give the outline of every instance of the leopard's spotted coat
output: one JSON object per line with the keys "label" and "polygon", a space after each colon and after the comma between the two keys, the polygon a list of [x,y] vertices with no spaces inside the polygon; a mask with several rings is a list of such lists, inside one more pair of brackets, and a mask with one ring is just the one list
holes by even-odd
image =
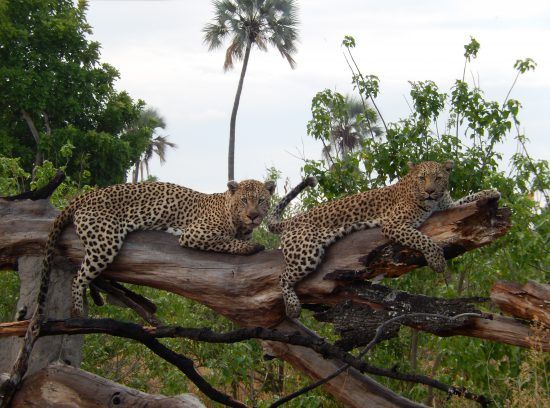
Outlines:
{"label": "leopard's spotted coat", "polygon": [[56,243],[65,226],[72,221],[85,250],[84,259],[73,282],[72,294],[73,300],[73,315],[81,315],[83,311],[83,295],[90,282],[104,271],[119,252],[128,233],[137,230],[163,230],[177,235],[181,246],[211,251],[247,255],[263,250],[262,246],[248,241],[253,229],[259,225],[267,213],[270,199],[275,187],[274,183],[246,180],[239,183],[233,181],[228,183],[228,189],[225,193],[205,194],[175,184],[159,182],[115,185],[95,190],[77,197],[56,217],[47,241],[42,273],[42,282],[38,302],[38,315],[41,315],[47,291],[52,259]]}
{"label": "leopard's spotted coat", "polygon": [[436,272],[446,273],[446,263],[442,249],[431,239],[417,229],[433,212],[453,207],[483,198],[500,198],[500,193],[495,190],[485,190],[465,197],[457,201],[453,201],[448,190],[449,174],[453,166],[452,160],[444,163],[430,162],[423,162],[417,165],[409,163],[410,172],[394,185],[349,196],[319,205],[306,212],[286,220],[279,219],[284,206],[304,188],[312,183],[303,182],[287,196],[282,204],[278,206],[269,220],[269,230],[281,235],[281,246],[287,266],[279,278],[286,309],[286,314],[290,317],[298,317],[301,309],[299,300],[294,290],[294,285],[316,269],[322,260],[327,247],[346,234],[366,228],[382,227],[383,234],[394,241],[422,252],[429,266]]}

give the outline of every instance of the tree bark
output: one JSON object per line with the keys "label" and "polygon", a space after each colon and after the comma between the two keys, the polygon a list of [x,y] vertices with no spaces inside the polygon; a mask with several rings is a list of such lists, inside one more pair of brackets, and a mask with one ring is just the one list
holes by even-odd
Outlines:
{"label": "tree bark", "polygon": [[[39,338],[34,347],[31,356],[27,373],[31,374],[56,361],[62,361],[68,364],[78,367],[82,359],[83,336],[58,335]],[[49,294],[45,307],[45,313],[49,318],[64,319],[70,316],[70,303],[66,300],[71,297],[71,291],[72,277],[74,273],[73,268],[62,259],[56,257],[53,263]],[[18,264],[18,272],[20,279],[20,295],[17,305],[17,311],[26,310],[18,319],[22,319],[32,314],[36,304],[37,294],[40,284],[40,274],[42,263],[42,257],[27,255],[20,258]],[[10,371],[17,357],[23,341],[22,337],[11,337],[9,338],[0,338],[0,373]],[[29,324],[28,321],[20,323]]]}
{"label": "tree bark", "polygon": [[522,286],[516,283],[499,281],[492,286],[491,293],[491,299],[502,311],[515,317],[530,320],[536,320],[542,323],[548,328],[550,328],[550,284],[542,284],[531,281]]}
{"label": "tree bark", "polygon": [[204,406],[197,398],[189,394],[173,397],[146,394],[79,369],[62,364],[53,364],[26,378],[12,402],[12,408],[51,408],[63,406],[84,408],[107,407],[147,407],[152,406],[160,408],[203,408]]}
{"label": "tree bark", "polygon": [[[115,261],[102,276],[106,278],[163,289],[198,301],[245,327],[257,326],[286,328],[284,309],[277,278],[285,265],[279,250],[266,251],[247,257],[198,251],[179,247],[175,238],[165,233],[148,231],[130,234]],[[329,248],[324,262],[317,272],[297,286],[297,291],[303,303],[331,305],[352,299],[358,300],[354,290],[365,279],[384,276],[397,277],[425,264],[424,258],[417,252],[389,242],[377,228],[355,233],[341,240]],[[467,251],[487,244],[505,234],[510,225],[508,209],[497,209],[496,203],[484,201],[470,204],[433,215],[420,229],[442,246],[448,259]],[[46,201],[9,202],[0,200],[0,230],[6,233],[0,234],[0,267],[16,267],[21,256],[42,252],[50,228],[57,211]],[[314,352],[304,353],[293,346],[280,349],[272,348],[298,368],[306,371],[314,377],[322,377],[328,369],[322,357]],[[68,258],[70,264],[79,265],[84,250],[71,226],[63,234],[57,246],[58,254]],[[459,334],[499,340],[494,334],[494,321],[477,317],[468,320],[467,324],[445,334]],[[514,334],[514,319],[502,318],[509,331],[508,343],[524,345],[525,341]],[[356,390],[357,401],[371,400],[376,396],[370,387],[362,386]],[[337,385],[331,390],[338,399],[345,399],[350,392]],[[378,307],[376,301],[361,299],[363,303]],[[386,399],[386,406],[400,406],[394,401]],[[368,381],[357,373],[358,383]],[[350,406],[365,406],[355,403]]]}
{"label": "tree bark", "polygon": [[[277,279],[285,264],[280,250],[265,251],[251,256],[238,256],[200,251],[180,247],[173,236],[160,232],[148,231],[129,234],[121,251],[102,277],[166,290],[201,302],[223,315],[244,326],[274,326],[284,319],[283,303]],[[418,252],[388,242],[378,228],[359,232],[346,237],[330,247],[320,269],[297,286],[297,291],[303,303],[337,304],[350,298],[346,290],[359,280],[384,275],[388,277],[400,276],[425,263],[424,259]],[[510,225],[508,209],[496,209],[496,203],[478,202],[435,214],[420,229],[444,247],[446,258],[454,257],[466,251],[488,244],[505,233]],[[0,267],[15,267],[20,256],[42,252],[53,219],[58,212],[45,201],[3,202],[0,206],[0,230],[5,231],[0,237]],[[77,266],[81,263],[83,252],[82,245],[71,226],[63,234],[58,244],[59,252]],[[426,270],[417,273],[434,274]]]}
{"label": "tree bark", "polygon": [[249,39],[246,46],[239,82],[234,101],[230,122],[230,132],[228,152],[228,181],[234,180],[234,161],[235,141],[236,121],[237,113],[240,101],[241,93],[243,88],[244,80],[246,72],[250,54],[252,43]]}

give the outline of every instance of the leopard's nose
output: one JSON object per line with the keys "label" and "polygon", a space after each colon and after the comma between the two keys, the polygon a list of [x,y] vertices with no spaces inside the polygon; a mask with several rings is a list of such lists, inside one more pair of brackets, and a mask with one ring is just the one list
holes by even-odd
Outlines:
{"label": "leopard's nose", "polygon": [[253,222],[255,222],[259,221],[260,217],[260,216],[259,212],[255,211],[251,211],[247,213],[247,217]]}
{"label": "leopard's nose", "polygon": [[429,194],[431,194],[435,192],[435,187],[431,186],[427,186],[425,189],[425,192]]}

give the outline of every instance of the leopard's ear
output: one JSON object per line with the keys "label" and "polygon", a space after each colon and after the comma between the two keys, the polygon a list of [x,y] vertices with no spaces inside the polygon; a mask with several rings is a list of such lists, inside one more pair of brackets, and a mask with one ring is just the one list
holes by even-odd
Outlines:
{"label": "leopard's ear", "polygon": [[446,171],[449,172],[451,171],[454,165],[454,162],[451,160],[449,160],[444,163],[443,164]]}
{"label": "leopard's ear", "polygon": [[231,194],[234,194],[238,187],[238,182],[237,182],[233,180],[227,183],[228,190],[229,190]]}
{"label": "leopard's ear", "polygon": [[411,161],[409,161],[408,160],[407,165],[409,169],[409,170],[413,170],[415,168],[415,164]]}
{"label": "leopard's ear", "polygon": [[276,183],[275,182],[270,180],[264,183],[265,188],[268,190],[271,195],[273,195],[274,192],[276,187]]}

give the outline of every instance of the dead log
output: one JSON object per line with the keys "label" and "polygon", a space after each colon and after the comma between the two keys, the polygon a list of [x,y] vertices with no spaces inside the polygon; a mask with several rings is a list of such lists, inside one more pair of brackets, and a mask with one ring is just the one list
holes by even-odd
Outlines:
{"label": "dead log", "polygon": [[203,408],[204,406],[197,398],[190,394],[172,397],[147,394],[111,381],[82,370],[62,364],[53,364],[29,376],[24,380],[20,389],[16,394],[12,402],[11,408],[52,408],[62,406],[71,406],[84,408],[117,406],[118,407],[141,407],[152,406],[160,408]]}
{"label": "dead log", "polygon": [[[267,251],[248,257],[203,252],[181,248],[174,237],[161,232],[137,232],[129,235],[120,254],[102,277],[162,289],[199,301],[221,314],[244,326],[285,327],[283,302],[277,285],[278,277],[283,267],[281,251]],[[426,263],[419,253],[388,242],[377,228],[352,234],[331,247],[321,268],[298,286],[297,291],[304,303],[337,304],[348,299],[348,290],[359,279],[370,278],[381,275],[392,277],[399,276]],[[487,244],[506,233],[510,225],[508,209],[497,209],[496,202],[478,202],[436,214],[429,219],[421,229],[444,248],[446,257],[451,258],[464,252]],[[57,212],[45,201],[6,202],[0,201],[0,267],[17,267],[19,258],[27,254],[41,253],[50,227]],[[284,351],[286,359],[315,377],[322,377],[326,372],[323,359],[316,353],[303,353],[291,347]],[[66,230],[58,245],[58,254],[68,258],[72,264],[78,265],[82,258],[82,246],[72,227]],[[376,396],[369,387],[361,387],[355,391],[357,401],[371,400]],[[332,391],[337,398],[343,399],[348,391],[335,386]],[[491,334],[478,329],[477,336],[489,338]],[[385,406],[400,406],[390,400],[383,398]],[[464,327],[461,334],[470,335]],[[350,406],[362,406],[350,402]]]}
{"label": "dead log", "polygon": [[516,283],[499,281],[492,286],[491,293],[491,300],[496,305],[504,312],[518,318],[529,320],[536,320],[550,328],[550,285],[537,283],[538,282],[530,281],[522,286]]}
{"label": "dead log", "polygon": [[[277,284],[279,274],[283,267],[282,254],[277,250],[267,251],[248,257],[203,252],[180,247],[173,236],[159,232],[148,231],[130,234],[115,261],[102,276],[120,281],[163,289],[199,301],[225,316],[246,327],[256,326],[273,327],[284,319],[283,303]],[[388,242],[378,229],[356,232],[334,244],[328,251],[325,261],[316,273],[297,286],[297,291],[304,303],[315,304],[337,304],[350,299],[379,309],[381,304],[372,299],[359,298],[353,290],[356,279],[373,277],[378,275],[399,276],[426,262],[416,251]],[[435,214],[420,228],[444,247],[446,256],[450,257],[487,244],[504,234],[510,226],[510,214],[506,208],[497,209],[496,202],[480,201]],[[39,253],[42,249],[53,219],[57,213],[47,201],[2,202],[0,206],[0,230],[8,232],[0,235],[0,266],[15,267],[20,256]],[[444,332],[439,330],[438,335],[464,335],[505,342],[525,347],[530,347],[525,338],[530,332],[530,328],[512,319],[502,318],[491,320],[491,314],[482,318],[470,318],[463,326]],[[82,260],[82,246],[71,226],[64,233],[58,246],[60,254],[67,257],[75,266]]]}
{"label": "dead log", "polygon": [[[442,337],[461,335],[529,348],[535,347],[550,352],[550,330],[540,333],[528,322],[488,313],[482,313],[471,304],[488,301],[488,298],[460,298],[448,299],[412,294],[365,282],[346,289],[347,301],[330,307],[310,307],[317,311],[315,318],[319,320],[333,323],[336,330],[342,337],[337,344],[347,350],[367,344],[373,337],[377,327],[391,318],[412,313],[437,313],[441,317],[413,316],[406,318],[398,324],[388,326],[381,339],[388,339],[396,336],[402,324],[423,331]],[[479,314],[479,317],[469,316],[453,320],[447,318],[463,314]],[[544,302],[550,302],[550,295]]]}
{"label": "dead log", "polygon": [[[102,276],[119,281],[159,288],[199,301],[221,314],[244,326],[274,326],[284,319],[283,304],[277,282],[284,263],[280,251],[273,250],[246,257],[204,252],[180,247],[174,237],[161,232],[146,231],[130,234],[115,261]],[[325,261],[318,271],[298,286],[296,290],[304,303],[336,304],[347,299],[343,289],[350,286],[356,278],[371,278],[378,275],[398,276],[426,263],[419,253],[388,242],[378,228],[355,233],[339,241],[328,250]],[[472,249],[488,244],[504,234],[510,226],[508,209],[497,209],[496,202],[478,202],[435,214],[420,229],[444,247],[446,256],[450,258]],[[18,258],[26,254],[36,254],[42,251],[51,223],[57,212],[45,201],[24,201],[20,202],[2,202],[0,206],[0,230],[5,231],[0,237],[0,267],[15,267]],[[71,226],[64,233],[58,246],[60,254],[67,257],[74,265],[79,264],[82,258],[82,246]]]}

